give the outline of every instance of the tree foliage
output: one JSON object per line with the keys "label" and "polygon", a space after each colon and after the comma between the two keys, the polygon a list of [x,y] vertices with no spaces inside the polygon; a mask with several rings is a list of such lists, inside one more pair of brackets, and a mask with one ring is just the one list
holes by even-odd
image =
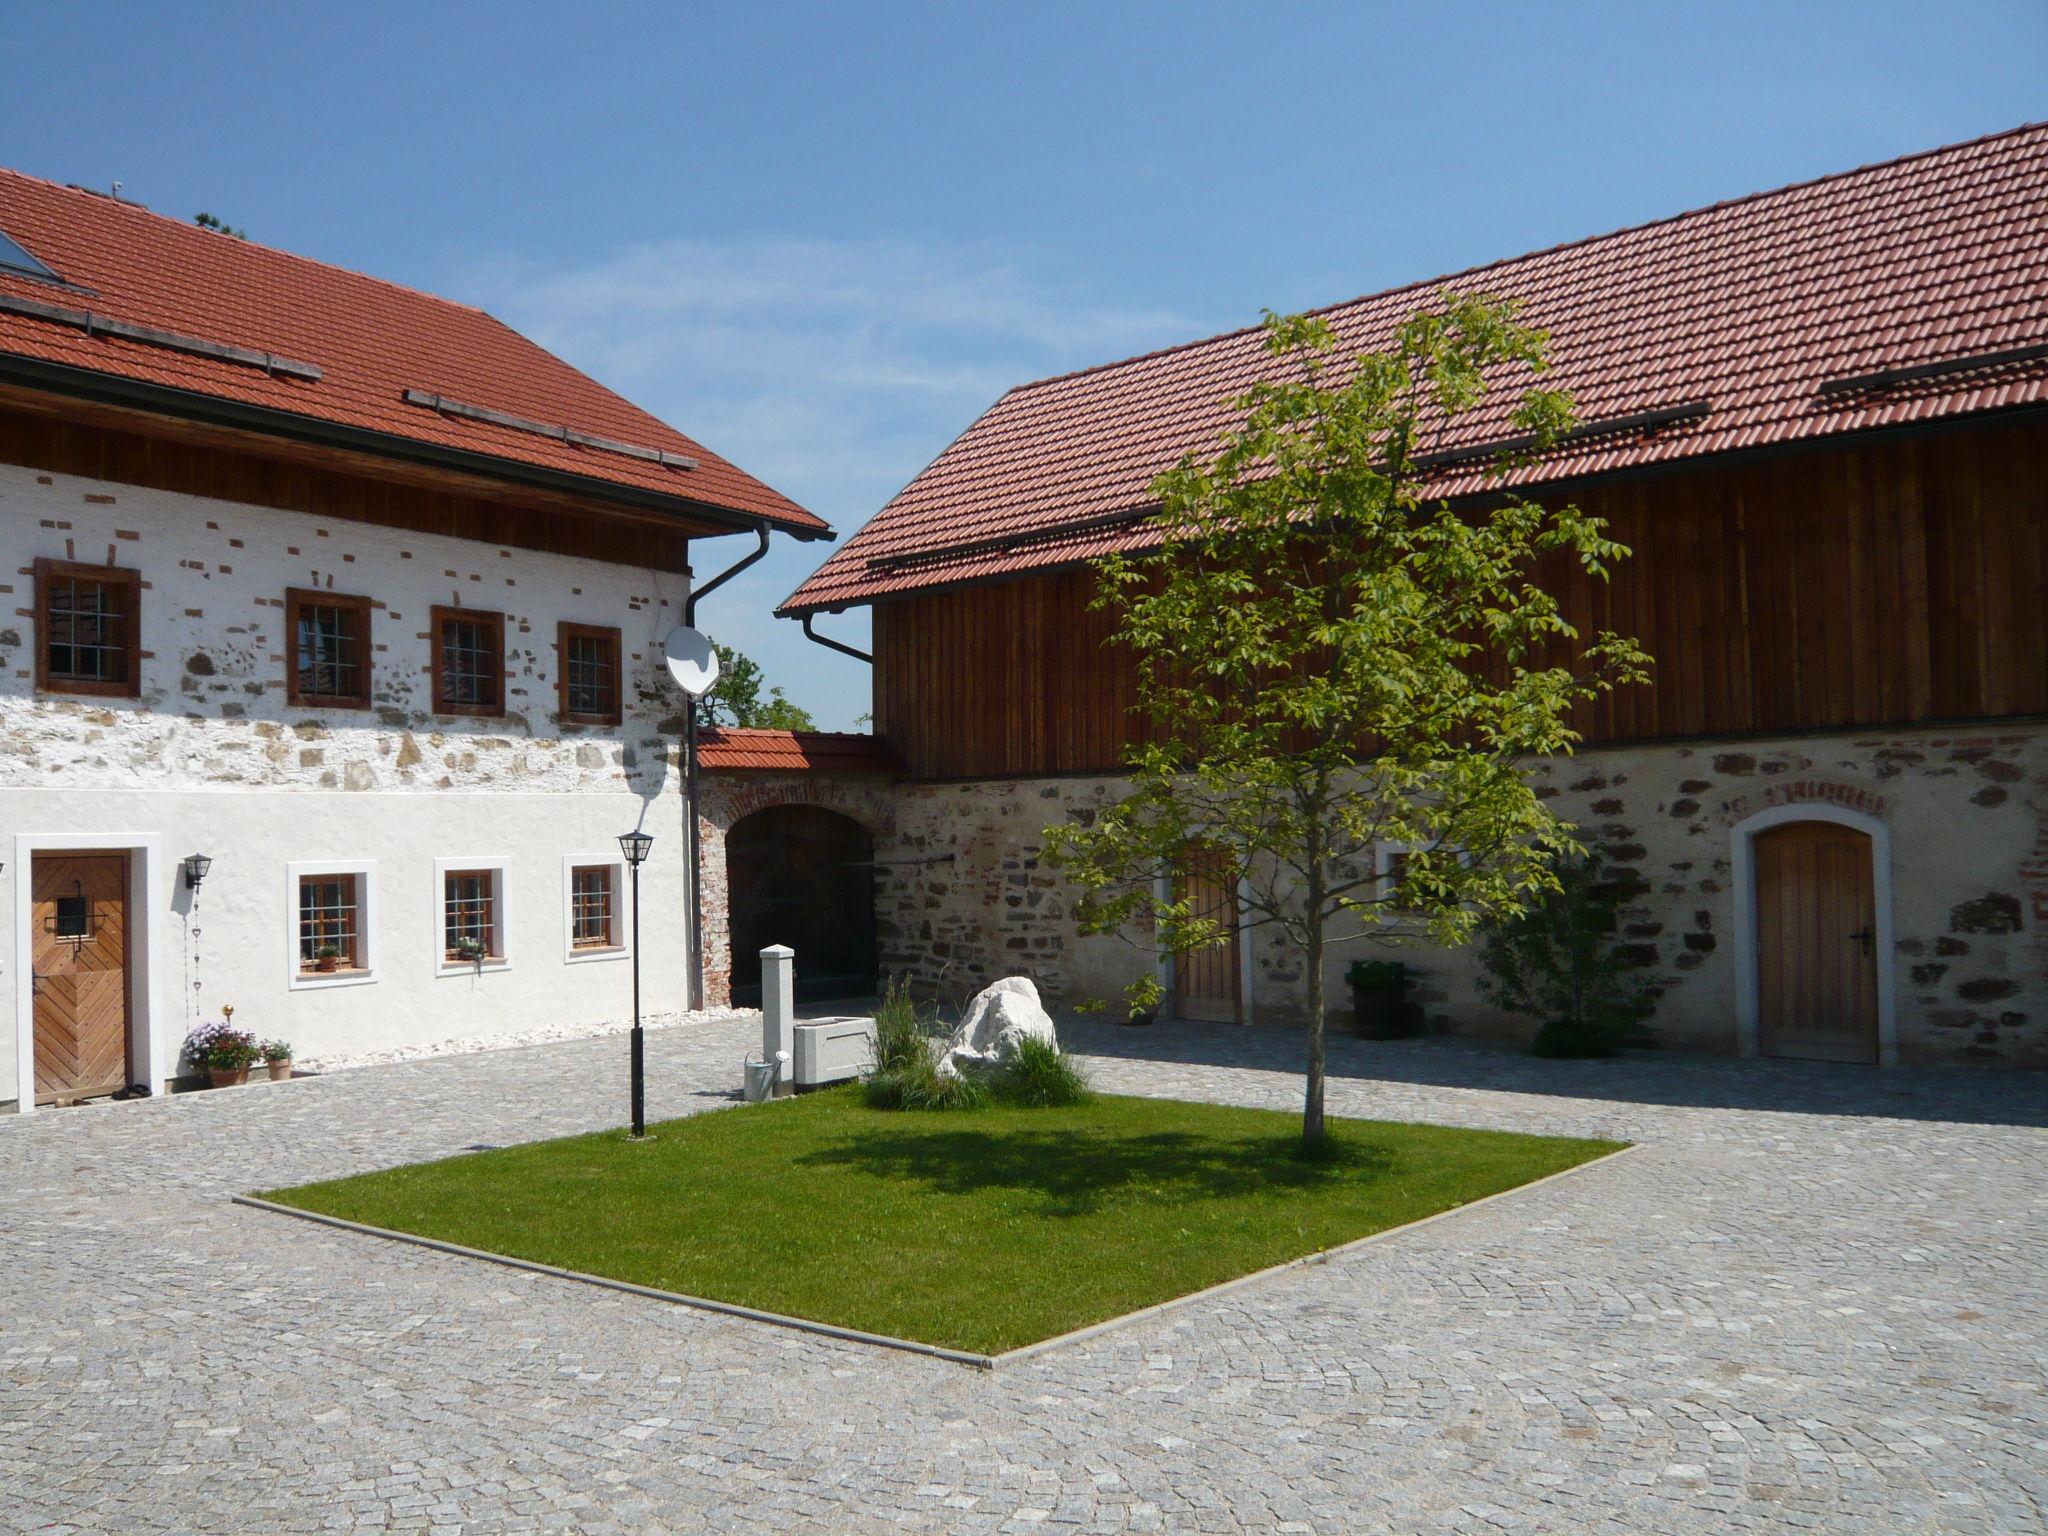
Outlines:
{"label": "tree foliage", "polygon": [[808,712],[786,698],[781,688],[767,686],[761,666],[732,647],[713,642],[721,666],[718,680],[700,701],[700,719],[704,724],[784,730],[816,730],[815,722]]}
{"label": "tree foliage", "polygon": [[1596,1056],[1609,1054],[1632,1026],[1648,1014],[1652,991],[1635,972],[1640,967],[1617,940],[1618,908],[1641,893],[1642,881],[1629,870],[1606,870],[1597,858],[1590,856],[1563,861],[1556,869],[1557,888],[1522,912],[1502,917],[1489,927],[1481,952],[1483,993],[1499,1007],[1540,1021],[1535,1050],[1542,1055]]}
{"label": "tree foliage", "polygon": [[200,212],[194,216],[194,224],[203,229],[246,241],[249,237],[245,229],[234,227],[210,213]]}
{"label": "tree foliage", "polygon": [[[1334,367],[1335,334],[1319,317],[1267,318],[1270,375],[1233,402],[1239,421],[1207,461],[1191,457],[1157,479],[1148,551],[1102,561],[1099,598],[1135,659],[1143,739],[1125,753],[1131,793],[1088,824],[1048,828],[1048,852],[1079,888],[1078,916],[1088,932],[1136,932],[1177,953],[1227,942],[1227,929],[1159,879],[1198,851],[1228,870],[1249,924],[1277,928],[1302,957],[1310,1018],[1304,1137],[1322,1136],[1325,946],[1402,934],[1461,944],[1482,920],[1523,910],[1556,884],[1553,861],[1580,851],[1570,829],[1535,796],[1520,768],[1528,757],[1572,749],[1571,707],[1646,674],[1648,659],[1628,638],[1577,635],[1536,578],[1541,559],[1569,560],[1597,578],[1627,553],[1596,520],[1569,506],[1550,509],[1501,488],[1482,510],[1426,500],[1427,454],[1507,380],[1524,384],[1502,430],[1527,439],[1521,460],[1540,454],[1574,423],[1570,397],[1532,383],[1545,366],[1545,335],[1519,322],[1514,304],[1449,292],[1399,325],[1386,348]],[[1390,878],[1375,875],[1372,846],[1386,841],[1409,850]],[[1132,987],[1134,1009],[1158,1000],[1150,977]]]}

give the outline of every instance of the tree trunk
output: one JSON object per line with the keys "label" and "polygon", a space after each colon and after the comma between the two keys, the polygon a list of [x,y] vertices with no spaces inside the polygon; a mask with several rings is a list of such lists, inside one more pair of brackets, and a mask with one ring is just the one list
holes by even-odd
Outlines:
{"label": "tree trunk", "polygon": [[1317,914],[1311,921],[1305,948],[1306,976],[1306,998],[1308,1010],[1308,1055],[1304,1107],[1303,1138],[1306,1145],[1318,1142],[1324,1137],[1325,1059],[1325,1014],[1323,968],[1324,939],[1321,927],[1320,901],[1310,909]]}

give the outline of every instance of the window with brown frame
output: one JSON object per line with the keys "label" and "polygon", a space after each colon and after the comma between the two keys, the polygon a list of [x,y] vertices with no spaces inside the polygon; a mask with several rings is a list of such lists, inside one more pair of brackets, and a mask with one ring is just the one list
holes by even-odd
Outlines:
{"label": "window with brown frame", "polygon": [[287,699],[294,706],[337,708],[368,708],[371,702],[370,599],[294,587],[287,590]]}
{"label": "window with brown frame", "polygon": [[495,717],[505,713],[504,670],[504,618],[498,613],[439,606],[432,608],[431,641],[433,660],[433,709],[440,714]]}
{"label": "window with brown frame", "polygon": [[571,947],[578,950],[616,947],[615,928],[614,871],[610,865],[576,867],[572,873],[571,896]]}
{"label": "window with brown frame", "polygon": [[302,974],[324,971],[361,969],[360,908],[357,879],[354,874],[301,875],[298,886],[299,905],[298,928],[299,968]]}
{"label": "window with brown frame", "polygon": [[36,563],[36,685],[38,690],[107,696],[138,697],[140,658],[139,616],[140,573],[136,570],[39,559]]}
{"label": "window with brown frame", "polygon": [[444,959],[450,962],[500,958],[495,869],[448,871],[444,878]]}
{"label": "window with brown frame", "polygon": [[558,628],[559,715],[564,723],[615,725],[621,722],[621,650],[619,629],[563,622]]}

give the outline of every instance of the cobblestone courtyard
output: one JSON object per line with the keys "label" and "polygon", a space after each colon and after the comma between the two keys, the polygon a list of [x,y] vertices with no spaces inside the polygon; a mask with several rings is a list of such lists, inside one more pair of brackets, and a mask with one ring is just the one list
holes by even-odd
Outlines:
{"label": "cobblestone courtyard", "polygon": [[[1332,1112],[1628,1138],[1643,1147],[1611,1163],[1307,1270],[993,1374],[809,1337],[342,1233],[230,1205],[231,1193],[617,1123],[624,1042],[598,1040],[341,1072],[288,1085],[1,1120],[0,1526],[59,1531],[1372,1531],[2041,1531],[2048,1497],[2048,1077],[2005,1072],[1894,1072],[1670,1058],[1552,1064],[1455,1044],[1332,1042]],[[1199,1025],[1132,1031],[1080,1026],[1073,1039],[1107,1089],[1294,1108],[1298,1041]],[[651,1035],[652,1114],[688,1113],[724,1105],[751,1028],[731,1022]]]}

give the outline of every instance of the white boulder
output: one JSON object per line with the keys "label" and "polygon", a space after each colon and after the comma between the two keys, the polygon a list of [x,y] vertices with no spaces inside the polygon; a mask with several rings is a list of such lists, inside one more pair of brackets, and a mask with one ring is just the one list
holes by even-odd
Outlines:
{"label": "white boulder", "polygon": [[1027,1037],[1039,1039],[1057,1050],[1058,1044],[1054,1024],[1042,1005],[1035,985],[1029,978],[1011,977],[1000,980],[978,993],[954,1032],[938,1069],[941,1076],[952,1077],[969,1068],[989,1068],[1006,1064],[1016,1057],[1019,1041]]}

